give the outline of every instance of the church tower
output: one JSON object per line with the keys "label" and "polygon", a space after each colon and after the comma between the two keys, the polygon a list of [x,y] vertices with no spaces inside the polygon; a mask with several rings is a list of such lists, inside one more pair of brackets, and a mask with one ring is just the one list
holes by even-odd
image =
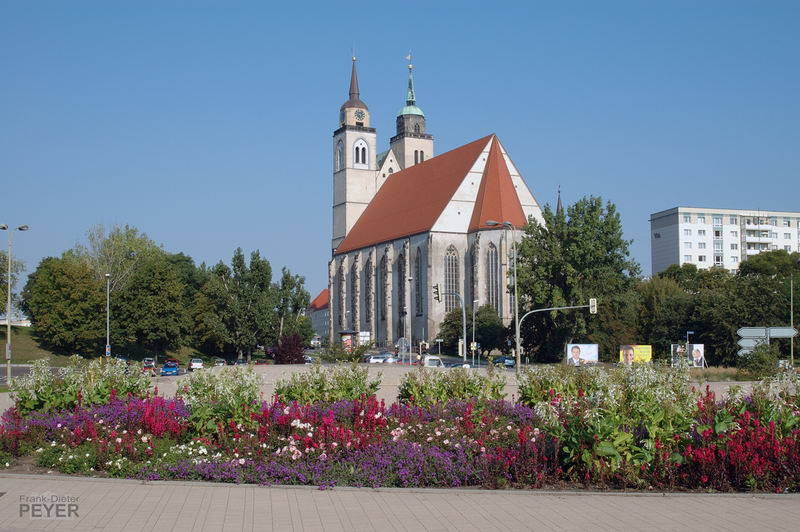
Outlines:
{"label": "church tower", "polygon": [[333,132],[333,173],[334,179],[332,253],[347,235],[376,193],[376,130],[370,126],[370,117],[368,108],[360,99],[356,67],[356,57],[353,58],[349,98],[340,108],[338,128]]}
{"label": "church tower", "polygon": [[390,146],[403,170],[417,164],[434,157],[432,135],[426,133],[426,123],[424,114],[418,106],[417,108],[412,73],[413,65],[409,63],[409,73],[406,105],[397,113],[396,122],[396,135],[390,139]]}

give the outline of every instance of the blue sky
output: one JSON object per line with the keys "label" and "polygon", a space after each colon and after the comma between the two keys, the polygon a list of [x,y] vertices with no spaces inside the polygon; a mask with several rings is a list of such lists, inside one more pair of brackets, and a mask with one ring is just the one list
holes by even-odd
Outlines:
{"label": "blue sky", "polygon": [[278,272],[283,265],[306,278],[312,298],[327,285],[332,203],[332,134],[349,86],[351,48],[355,47],[362,99],[369,107],[381,150],[387,149],[397,110],[404,105],[407,78],[406,55],[413,50],[416,91],[438,154],[496,132],[540,204],[554,204],[559,185],[565,205],[591,194],[616,203],[634,258],[650,273],[649,214],[679,205],[800,211],[800,2],[780,1],[401,2],[383,3],[292,2],[277,8],[273,2],[0,1],[0,223],[31,226],[30,232],[14,235],[13,253],[32,272],[42,258],[69,250],[95,224],[135,226],[171,252],[183,251],[199,263],[229,262],[235,248],[260,251]]}

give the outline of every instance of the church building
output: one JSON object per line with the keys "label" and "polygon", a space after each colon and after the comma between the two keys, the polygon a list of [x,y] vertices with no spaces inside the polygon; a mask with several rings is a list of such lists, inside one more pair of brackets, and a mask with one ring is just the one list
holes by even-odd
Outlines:
{"label": "church building", "polygon": [[[386,151],[377,154],[377,132],[370,124],[369,108],[360,98],[355,58],[353,58],[349,98],[340,108],[338,127],[333,134],[333,207],[332,258],[329,263],[329,328],[331,341],[337,341],[342,330],[361,334],[380,346],[394,346],[400,338],[410,339],[415,346],[421,341],[433,342],[445,314],[463,303],[469,308],[492,304],[506,325],[513,323],[513,291],[508,291],[512,263],[511,238],[520,240],[525,222],[531,218],[544,223],[540,207],[497,137],[492,133],[436,157],[433,136],[427,131],[425,115],[417,105],[411,64],[409,68],[406,103],[396,115],[396,131]],[[434,299],[433,286],[438,285],[442,301]]]}

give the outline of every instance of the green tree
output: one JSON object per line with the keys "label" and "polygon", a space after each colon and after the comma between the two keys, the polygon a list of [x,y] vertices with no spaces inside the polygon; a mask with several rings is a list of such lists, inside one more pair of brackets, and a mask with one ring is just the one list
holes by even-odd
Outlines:
{"label": "green tree", "polygon": [[475,321],[475,328],[476,342],[481,345],[481,355],[487,355],[492,351],[496,349],[504,350],[505,346],[505,340],[509,330],[503,325],[502,320],[492,305],[483,305],[476,310]]}
{"label": "green tree", "polygon": [[678,342],[692,326],[689,319],[693,311],[693,300],[691,295],[685,290],[673,278],[656,276],[639,284],[637,288],[641,303],[639,309],[637,338],[643,343],[653,345],[655,358],[668,359],[671,353],[670,345]]}
{"label": "green tree", "polygon": [[272,344],[281,339],[286,335],[295,333],[300,334],[302,342],[308,343],[313,335],[310,325],[310,320],[304,320],[303,316],[310,303],[310,295],[304,287],[305,277],[294,275],[287,269],[283,267],[280,282],[277,288],[277,299],[275,309],[276,318],[272,323],[277,325],[277,330],[272,330],[265,340],[268,344]]}
{"label": "green tree", "polygon": [[[456,307],[447,313],[440,324],[437,338],[443,339],[442,346],[444,352],[456,352],[458,348],[458,341],[461,337],[463,333],[463,319],[461,307]],[[468,317],[467,326],[469,330],[470,318]]]}
{"label": "green tree", "polygon": [[236,249],[230,267],[221,262],[212,268],[210,278],[201,291],[201,295],[196,300],[195,319],[200,321],[196,330],[206,342],[219,342],[229,345],[239,358],[245,356],[249,358],[261,339],[267,338],[270,331],[274,329],[276,318],[276,291],[271,281],[272,271],[268,261],[261,258],[258,251],[252,251],[249,266],[246,262],[241,247]]}
{"label": "green tree", "polygon": [[137,228],[126,225],[122,227],[115,225],[107,235],[105,228],[101,223],[92,227],[87,233],[87,245],[77,245],[69,253],[86,261],[87,265],[94,275],[95,279],[105,284],[106,280],[105,275],[109,274],[109,288],[112,293],[125,288],[129,280],[135,273],[137,265],[149,255],[163,253],[159,247],[143,233],[139,233]]}
{"label": "green tree", "polygon": [[85,262],[70,257],[60,258],[49,257],[42,260],[35,270],[29,277],[22,294],[22,309],[31,318],[34,336],[45,345],[60,353],[69,354],[79,353],[88,357],[103,353],[103,346],[105,342],[105,288],[96,278]]}
{"label": "green tree", "polygon": [[187,320],[184,302],[186,286],[178,277],[178,272],[170,263],[167,256],[163,254],[151,254],[140,261],[124,289],[115,296],[112,316],[115,327],[114,338],[122,338],[130,347],[137,346],[160,353],[180,346]]}
{"label": "green tree", "polygon": [[602,198],[591,197],[580,200],[563,212],[554,213],[548,204],[543,213],[545,225],[541,225],[533,220],[525,227],[525,234],[519,247],[518,278],[520,293],[520,314],[539,308],[586,305],[591,297],[598,298],[600,318],[594,318],[584,311],[536,313],[523,323],[525,343],[538,361],[553,361],[562,359],[564,346],[568,341],[593,337],[601,338],[606,349],[631,340],[630,332],[635,332],[636,296],[632,294],[640,273],[639,265],[629,256],[630,241],[624,239],[619,215],[611,201],[603,205]]}

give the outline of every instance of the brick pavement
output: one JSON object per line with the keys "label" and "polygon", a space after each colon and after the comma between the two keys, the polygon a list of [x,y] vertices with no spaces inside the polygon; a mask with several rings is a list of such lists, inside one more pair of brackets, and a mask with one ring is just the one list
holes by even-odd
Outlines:
{"label": "brick pavement", "polygon": [[[575,492],[338,488],[323,491],[306,487],[268,487],[190,482],[144,482],[127,480],[0,474],[0,530],[79,530],[140,531],[227,530],[356,531],[386,530],[411,531],[621,530],[797,530],[800,522],[800,495],[694,494],[662,494]],[[20,496],[28,497],[42,494],[77,497],[77,516],[70,519],[33,519],[27,514],[20,517]]]}

